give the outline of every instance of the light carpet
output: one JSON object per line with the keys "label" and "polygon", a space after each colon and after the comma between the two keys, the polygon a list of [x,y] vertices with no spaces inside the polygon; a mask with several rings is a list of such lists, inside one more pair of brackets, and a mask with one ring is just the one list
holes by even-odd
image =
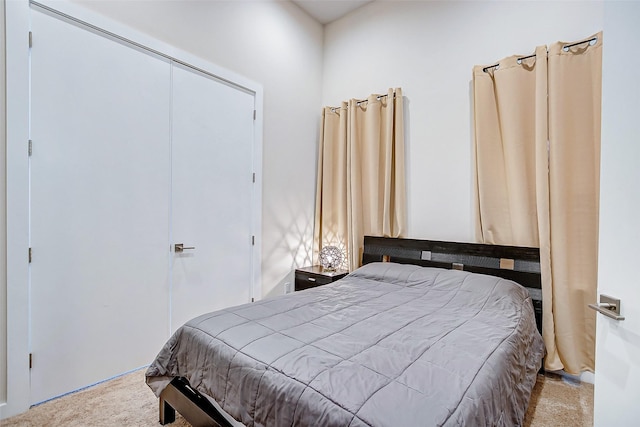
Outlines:
{"label": "light carpet", "polygon": [[[144,370],[140,370],[81,391],[35,406],[25,413],[5,420],[0,420],[0,427],[23,427],[68,426],[73,427],[158,426],[158,401],[144,382]],[[525,427],[568,426],[584,427],[593,425],[593,385],[584,383],[572,383],[556,375],[549,374],[538,377],[524,423]],[[188,423],[176,413],[176,421],[170,426],[179,427],[189,427]]]}

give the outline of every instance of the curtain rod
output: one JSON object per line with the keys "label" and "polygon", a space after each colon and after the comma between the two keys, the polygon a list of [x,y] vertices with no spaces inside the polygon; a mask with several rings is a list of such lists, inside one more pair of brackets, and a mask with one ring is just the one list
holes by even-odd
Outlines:
{"label": "curtain rod", "polygon": [[[535,57],[537,55],[535,54],[517,58],[517,63],[520,64],[523,60]],[[500,64],[498,63],[493,65],[485,67],[482,70],[486,73],[488,69],[493,68],[498,69]]]}
{"label": "curtain rod", "polygon": [[[598,41],[597,37],[593,37],[593,38],[586,40],[570,44],[563,46],[563,51],[568,52],[569,48],[572,47],[577,46],[584,43],[589,43],[590,46],[592,46]],[[517,58],[517,63],[520,64],[523,60],[535,57],[536,53],[531,55]],[[482,68],[483,72],[488,72],[486,71],[492,68],[498,69],[500,64],[498,63],[493,65]]]}
{"label": "curtain rod", "polygon": [[[378,95],[376,96],[376,100],[380,100],[381,98],[389,96],[387,95],[389,94],[385,94],[383,95]],[[364,99],[366,100],[357,101],[356,104],[358,106],[363,103],[369,102],[368,101],[368,99]],[[394,91],[393,98],[395,98],[395,93]]]}
{"label": "curtain rod", "polygon": [[[356,106],[359,106],[360,104],[368,102],[368,98],[364,100],[356,101]],[[382,95],[378,95],[376,96],[376,100],[380,100],[381,98],[388,97],[388,94],[384,94]],[[336,111],[337,110],[341,108],[342,107],[330,107],[331,111],[331,112],[335,113]],[[394,91],[393,96],[394,100],[396,96]]]}
{"label": "curtain rod", "polygon": [[535,52],[534,54],[531,55],[518,58],[517,59],[517,63],[520,64],[521,64],[522,61],[526,59],[532,58],[536,56]]}
{"label": "curtain rod", "polygon": [[596,43],[598,39],[597,37],[593,37],[593,38],[586,40],[567,45],[563,46],[563,50],[566,52],[568,51],[570,47],[578,46],[579,45],[585,43],[589,43],[590,46],[592,46]]}
{"label": "curtain rod", "polygon": [[498,69],[500,64],[499,63],[489,66],[483,68],[482,70],[486,73],[488,69],[495,68],[496,70]]}

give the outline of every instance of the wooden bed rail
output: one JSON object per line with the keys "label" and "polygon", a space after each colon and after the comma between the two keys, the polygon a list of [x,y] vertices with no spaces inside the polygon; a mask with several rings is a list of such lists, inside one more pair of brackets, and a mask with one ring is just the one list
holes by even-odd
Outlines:
{"label": "wooden bed rail", "polygon": [[182,377],[175,377],[167,387],[162,392],[159,399],[159,424],[164,425],[175,422],[175,413],[176,409],[193,427],[234,427],[208,399],[196,390],[191,387],[187,379]]}

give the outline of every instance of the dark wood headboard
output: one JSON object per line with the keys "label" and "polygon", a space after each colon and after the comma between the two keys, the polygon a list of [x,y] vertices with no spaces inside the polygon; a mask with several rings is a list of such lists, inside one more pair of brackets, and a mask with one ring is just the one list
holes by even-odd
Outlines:
{"label": "dark wood headboard", "polygon": [[438,241],[365,236],[362,264],[384,261],[442,268],[455,269],[496,276],[514,281],[527,288],[532,299],[538,328],[541,332],[542,314],[542,298],[539,248]]}

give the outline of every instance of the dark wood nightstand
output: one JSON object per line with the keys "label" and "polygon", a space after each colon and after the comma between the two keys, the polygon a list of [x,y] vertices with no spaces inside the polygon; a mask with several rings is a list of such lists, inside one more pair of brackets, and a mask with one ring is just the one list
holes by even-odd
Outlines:
{"label": "dark wood nightstand", "polygon": [[304,267],[295,270],[295,286],[294,290],[297,291],[331,283],[344,277],[348,274],[348,270],[339,269],[335,271],[329,271],[325,270],[320,266],[312,266],[310,267]]}
{"label": "dark wood nightstand", "polygon": [[538,330],[542,335],[542,290],[540,289],[527,288],[527,289],[532,300],[532,304],[534,309],[534,313]]}

